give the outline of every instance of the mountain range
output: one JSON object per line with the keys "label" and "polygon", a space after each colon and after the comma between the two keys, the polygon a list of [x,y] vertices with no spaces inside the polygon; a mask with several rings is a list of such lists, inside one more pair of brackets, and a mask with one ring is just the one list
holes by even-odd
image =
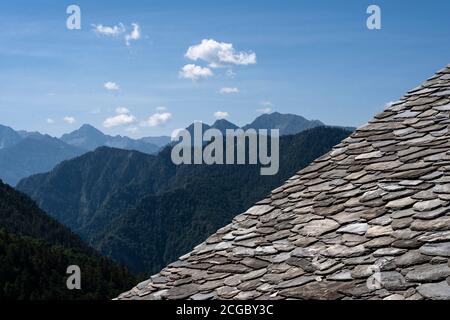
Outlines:
{"label": "mountain range", "polygon": [[105,134],[90,125],[84,125],[79,129],[69,134],[63,135],[60,139],[36,132],[16,131],[9,127],[0,125],[0,179],[13,186],[19,181],[24,178],[34,174],[46,172],[52,169],[58,164],[65,160],[71,159],[102,146],[109,146],[129,150],[135,150],[150,154],[156,153],[165,145],[170,142],[170,137],[149,137],[136,140],[127,137],[117,136],[113,137]]}
{"label": "mountain range", "polygon": [[[105,146],[127,150],[134,150],[149,154],[157,153],[160,149],[160,148],[170,142],[170,137],[151,137],[137,140],[124,136],[112,136],[102,133],[101,131],[90,125],[85,124],[79,128],[79,129],[68,134],[64,134],[60,139],[64,142],[68,144],[88,151],[92,151],[102,146]],[[156,141],[159,144],[155,144]]]}
{"label": "mountain range", "polygon": [[[148,154],[154,154],[158,152],[172,140],[169,136],[152,137],[146,137],[139,139],[134,139],[124,136],[114,136],[106,135],[91,125],[85,124],[77,130],[64,135],[59,139],[37,132],[17,131],[5,126],[0,126],[0,179],[13,186],[17,184],[20,180],[31,175],[49,171],[64,160],[68,160],[103,146],[122,149],[139,151]],[[249,124],[242,127],[244,129],[279,129],[281,135],[295,134],[314,127],[325,126],[322,122],[315,120],[308,120],[301,116],[289,114],[276,113],[262,115]],[[224,119],[220,119],[211,125],[202,123],[203,130],[214,128],[220,130],[223,134],[228,129],[236,129],[240,127]],[[186,128],[193,134],[193,124]]]}
{"label": "mountain range", "polygon": [[[35,175],[21,181],[17,188],[31,196],[49,214],[78,234],[101,253],[127,266],[134,271],[154,272],[203,241],[208,235],[227,223],[237,214],[244,211],[253,203],[263,198],[268,192],[333,147],[351,132],[340,128],[318,127],[293,135],[283,136],[280,140],[280,170],[276,176],[261,176],[259,165],[187,165],[175,166],[171,160],[171,147],[167,146],[158,155],[149,155],[139,152],[103,147],[74,159],[62,163],[49,173]],[[230,124],[220,120],[216,126]]]}
{"label": "mountain range", "polygon": [[0,149],[0,178],[9,184],[13,186],[23,178],[38,173],[46,172],[50,170],[55,166],[65,160],[76,157],[86,152],[79,148],[69,145],[58,139],[46,135],[32,134],[24,137],[20,137],[14,144],[9,143],[7,147]]}

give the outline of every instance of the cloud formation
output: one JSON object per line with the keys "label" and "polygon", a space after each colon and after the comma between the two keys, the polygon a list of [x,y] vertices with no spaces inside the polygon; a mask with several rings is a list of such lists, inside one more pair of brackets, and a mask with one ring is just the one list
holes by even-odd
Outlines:
{"label": "cloud formation", "polygon": [[115,110],[117,114],[129,114],[130,112],[130,110],[124,107],[117,107],[119,108],[115,108],[117,109]]}
{"label": "cloud formation", "polygon": [[129,46],[131,41],[136,41],[140,39],[141,37],[141,33],[140,26],[136,23],[132,23],[132,29],[131,33],[127,34],[125,37],[126,45]]}
{"label": "cloud formation", "polygon": [[94,29],[94,32],[101,35],[110,36],[117,36],[125,32],[125,26],[121,23],[118,24],[120,25],[111,26],[113,27],[107,26],[105,26],[101,24],[96,25],[92,25]]}
{"label": "cloud formation", "polygon": [[47,124],[54,124],[55,122],[53,119],[49,118],[46,119]]}
{"label": "cloud formation", "polygon": [[270,108],[260,108],[262,109],[257,109],[256,111],[263,114],[267,114],[271,113],[272,109]]}
{"label": "cloud formation", "polygon": [[220,93],[223,94],[228,94],[239,93],[239,88],[233,87],[224,87],[220,89]]}
{"label": "cloud formation", "polygon": [[224,119],[228,117],[229,117],[229,113],[227,112],[222,111],[218,111],[214,113],[214,117],[217,119]]}
{"label": "cloud formation", "polygon": [[113,26],[105,26],[101,24],[95,25],[97,24],[92,25],[94,32],[99,35],[106,36],[116,37],[124,35],[123,37],[127,46],[131,46],[131,41],[136,41],[141,39],[141,29],[139,24],[135,23],[131,23],[131,31],[127,34],[127,29],[121,22],[117,25]]}
{"label": "cloud formation", "polygon": [[141,126],[150,127],[162,126],[172,119],[172,114],[169,112],[158,112],[149,117],[147,120],[141,123]]}
{"label": "cloud formation", "polygon": [[210,68],[198,66],[194,64],[187,64],[189,65],[185,65],[179,73],[179,77],[182,78],[186,79],[190,79],[194,81],[198,80],[202,78],[207,78],[213,76],[213,73]]}
{"label": "cloud formation", "polygon": [[261,101],[260,104],[265,107],[272,107],[273,105],[274,104],[270,101]]}
{"label": "cloud formation", "polygon": [[119,85],[117,83],[113,82],[107,82],[104,84],[104,88],[110,91],[119,91],[120,89]]}
{"label": "cloud formation", "polygon": [[102,125],[106,128],[110,128],[119,126],[128,125],[132,124],[136,122],[136,118],[132,115],[128,109],[123,107],[120,107],[116,109],[116,113],[117,115],[112,117],[106,118]]}
{"label": "cloud formation", "polygon": [[76,120],[74,117],[70,116],[67,116],[63,118],[63,121],[67,123],[68,124],[73,124],[77,121]]}
{"label": "cloud formation", "polygon": [[156,111],[161,112],[167,111],[167,107],[163,106],[158,106],[157,108],[156,106]]}
{"label": "cloud formation", "polygon": [[272,112],[272,107],[274,106],[272,102],[267,100],[264,101],[262,101],[261,100],[260,105],[264,107],[256,110],[256,111],[263,114],[267,114]]}
{"label": "cloud formation", "polygon": [[245,65],[256,64],[256,54],[253,52],[236,51],[232,43],[219,42],[212,39],[203,39],[200,44],[194,45],[189,47],[185,55],[189,59],[195,61],[201,60],[207,62],[209,67],[214,68],[222,67],[228,65]]}

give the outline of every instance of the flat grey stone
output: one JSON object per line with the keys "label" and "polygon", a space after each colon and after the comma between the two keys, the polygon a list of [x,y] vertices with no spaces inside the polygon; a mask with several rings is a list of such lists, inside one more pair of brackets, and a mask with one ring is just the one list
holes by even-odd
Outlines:
{"label": "flat grey stone", "polygon": [[402,240],[397,240],[392,243],[392,247],[402,249],[415,249],[420,247],[423,243],[415,239],[406,240],[400,239]]}
{"label": "flat grey stone", "polygon": [[392,248],[380,248],[373,253],[374,257],[393,256],[397,256],[402,254],[406,252],[407,251],[406,249]]}
{"label": "flat grey stone", "polygon": [[392,222],[392,218],[388,215],[384,215],[384,216],[379,217],[370,221],[370,224],[373,225],[385,226],[390,224]]}
{"label": "flat grey stone", "polygon": [[198,293],[190,297],[191,300],[201,301],[213,299],[215,296],[215,294],[211,292],[209,293]]}
{"label": "flat grey stone", "polygon": [[450,194],[450,184],[438,184],[433,188],[433,192],[440,194],[442,193],[446,194]]}
{"label": "flat grey stone", "polygon": [[260,255],[270,255],[278,253],[278,249],[277,251],[274,246],[263,246],[261,247],[257,247],[255,251],[255,253],[257,256]]}
{"label": "flat grey stone", "polygon": [[188,285],[184,285],[171,288],[167,291],[167,297],[170,299],[176,300],[185,299],[190,297],[198,292],[198,286],[194,284],[186,284]]}
{"label": "flat grey stone", "polygon": [[444,280],[450,275],[450,269],[447,264],[433,265],[426,264],[424,265],[414,267],[411,271],[407,273],[406,278],[408,281],[429,282],[433,282],[437,281]]}
{"label": "flat grey stone", "polygon": [[417,201],[410,197],[406,197],[406,198],[399,199],[391,201],[386,205],[387,208],[396,209],[402,209],[410,206],[416,202]]}
{"label": "flat grey stone", "polygon": [[436,200],[431,200],[418,202],[414,204],[413,209],[414,207],[414,210],[422,212],[426,211],[430,211],[440,207],[441,206],[445,203],[445,202],[439,199],[434,199]]}
{"label": "flat grey stone", "polygon": [[379,198],[383,196],[387,193],[385,190],[381,189],[378,189],[374,191],[369,191],[363,194],[364,195],[360,198],[360,202],[366,202]]}
{"label": "flat grey stone", "polygon": [[444,231],[442,232],[428,232],[418,237],[417,240],[423,242],[431,243],[436,242],[440,242],[449,241],[450,239],[450,231]]}
{"label": "flat grey stone", "polygon": [[311,237],[317,237],[334,230],[338,229],[340,225],[335,221],[331,219],[323,219],[319,220],[316,220],[312,221],[307,224],[301,229],[298,231],[300,235]]}
{"label": "flat grey stone", "polygon": [[300,276],[300,277],[290,280],[282,282],[275,286],[275,289],[284,289],[294,287],[300,287],[310,282],[311,282],[315,281],[316,277],[314,276]]}
{"label": "flat grey stone", "polygon": [[246,213],[247,214],[255,216],[260,216],[270,212],[275,208],[269,205],[258,205],[260,206],[255,206],[247,210]]}
{"label": "flat grey stone", "polygon": [[378,237],[364,243],[365,248],[376,249],[388,246],[392,244],[395,240],[394,238],[390,237]]}
{"label": "flat grey stone", "polygon": [[373,275],[373,265],[357,265],[351,272],[351,278],[356,279],[368,278],[369,277]]}
{"label": "flat grey stone", "polygon": [[234,256],[239,257],[251,257],[255,255],[255,250],[251,248],[239,247],[237,247],[233,249],[233,252]]}
{"label": "flat grey stone", "polygon": [[413,219],[409,217],[405,217],[407,218],[395,219],[393,220],[391,224],[392,229],[395,230],[404,229],[409,227],[413,221]]}
{"label": "flat grey stone", "polygon": [[450,230],[450,216],[446,216],[431,220],[416,220],[411,224],[411,228],[412,230],[421,231],[443,231]]}
{"label": "flat grey stone", "polygon": [[393,294],[389,296],[384,298],[383,300],[387,300],[396,301],[405,300],[405,297],[403,295],[397,294]]}
{"label": "flat grey stone", "polygon": [[240,292],[236,287],[231,287],[225,286],[217,289],[216,291],[219,296],[220,297],[224,299],[231,299],[235,296]]}
{"label": "flat grey stone", "polygon": [[419,250],[421,253],[430,256],[437,256],[450,257],[450,242],[446,242],[442,243],[439,243],[427,244],[421,247]]}
{"label": "flat grey stone", "polygon": [[409,251],[402,255],[396,258],[395,262],[397,266],[403,267],[407,267],[415,265],[417,265],[428,262],[432,259],[431,258],[427,256],[422,254],[418,251],[414,250],[416,251]]}
{"label": "flat grey stone", "polygon": [[359,245],[354,247],[348,247],[341,245],[333,245],[322,252],[322,255],[330,257],[336,257],[340,258],[347,257],[356,257],[364,254],[366,251],[365,247],[363,245]]}
{"label": "flat grey stone", "polygon": [[438,300],[450,300],[450,288],[449,284],[445,281],[444,281],[437,283],[433,283],[420,285],[417,289],[418,292],[423,296],[429,299]]}
{"label": "flat grey stone", "polygon": [[356,157],[354,158],[357,160],[363,160],[368,159],[379,158],[383,156],[383,153],[379,151],[374,151],[376,152],[367,153],[359,155]]}
{"label": "flat grey stone", "polygon": [[388,236],[392,234],[393,232],[393,230],[391,226],[372,226],[367,230],[366,235],[367,238],[372,238],[384,236]]}
{"label": "flat grey stone", "polygon": [[245,273],[249,271],[250,270],[246,266],[238,264],[225,264],[223,265],[219,265],[211,267],[210,270],[213,271],[221,273],[236,273],[234,274]]}
{"label": "flat grey stone", "polygon": [[337,230],[337,233],[346,233],[360,235],[364,235],[368,229],[368,224],[366,223],[357,223],[348,225],[342,227]]}
{"label": "flat grey stone", "polygon": [[249,272],[250,273],[245,274],[241,277],[242,281],[246,281],[251,280],[262,277],[263,275],[267,273],[267,268],[265,268],[263,269],[257,270]]}
{"label": "flat grey stone", "polygon": [[400,273],[395,271],[390,271],[392,272],[381,272],[380,274],[380,278],[382,286],[386,289],[390,291],[399,291],[404,290],[410,287],[414,286],[414,284],[408,283],[407,282],[405,278]]}
{"label": "flat grey stone", "polygon": [[328,276],[327,279],[333,281],[348,281],[353,279],[351,275],[351,271],[344,271]]}
{"label": "flat grey stone", "polygon": [[414,215],[413,214],[413,218],[417,219],[430,220],[435,219],[446,214],[450,209],[445,207],[444,208],[440,208],[435,210],[427,211],[418,213]]}

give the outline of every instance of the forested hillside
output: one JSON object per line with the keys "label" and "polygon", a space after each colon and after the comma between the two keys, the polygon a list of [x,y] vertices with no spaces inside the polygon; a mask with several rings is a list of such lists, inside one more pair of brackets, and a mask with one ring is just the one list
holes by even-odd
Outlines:
{"label": "forested hillside", "polygon": [[36,175],[21,182],[18,187],[28,194],[53,216],[79,234],[90,244],[101,252],[137,271],[154,272],[192,248],[250,206],[315,159],[321,156],[351,133],[345,130],[336,128],[319,127],[291,136],[285,136],[280,139],[280,170],[276,176],[261,176],[259,165],[189,165],[175,166],[170,159],[171,148],[167,147],[157,157],[136,152],[106,148],[102,148],[73,160],[65,162],[47,174]]}
{"label": "forested hillside", "polygon": [[[107,299],[112,298],[138,280],[127,269],[116,264],[110,260],[102,257],[92,249],[83,243],[81,239],[64,226],[48,216],[30,199],[26,196],[4,184],[0,180],[0,299],[40,300],[53,299]],[[69,265],[78,265],[81,270],[81,290],[67,290],[66,281],[69,276],[66,272]]]}

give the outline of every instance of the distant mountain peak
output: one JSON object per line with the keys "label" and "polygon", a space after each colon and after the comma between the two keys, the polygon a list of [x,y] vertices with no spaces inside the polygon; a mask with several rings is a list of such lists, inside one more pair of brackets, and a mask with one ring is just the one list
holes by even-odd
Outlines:
{"label": "distant mountain peak", "polygon": [[100,130],[89,124],[84,124],[75,132],[81,132],[94,134],[105,135]]}
{"label": "distant mountain peak", "polygon": [[264,114],[255,119],[251,124],[245,126],[244,129],[253,129],[257,130],[262,129],[276,129],[280,130],[280,135],[289,135],[298,133],[308,129],[310,129],[324,125],[321,121],[313,120],[309,120],[301,116],[293,114],[283,114],[278,112],[274,112],[269,114]]}
{"label": "distant mountain peak", "polygon": [[19,142],[22,138],[18,133],[11,128],[7,126],[0,125],[0,150],[6,148],[15,144]]}
{"label": "distant mountain peak", "polygon": [[220,119],[215,121],[211,128],[217,129],[223,131],[221,130],[232,129],[238,129],[239,127],[233,123],[225,119]]}
{"label": "distant mountain peak", "polygon": [[88,151],[92,151],[102,146],[106,146],[128,150],[134,150],[150,154],[158,152],[161,146],[147,142],[151,139],[145,139],[135,140],[129,137],[117,135],[115,136],[106,135],[101,131],[93,126],[88,124],[83,124],[79,129],[62,136],[61,140],[71,145]]}

